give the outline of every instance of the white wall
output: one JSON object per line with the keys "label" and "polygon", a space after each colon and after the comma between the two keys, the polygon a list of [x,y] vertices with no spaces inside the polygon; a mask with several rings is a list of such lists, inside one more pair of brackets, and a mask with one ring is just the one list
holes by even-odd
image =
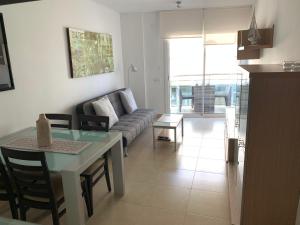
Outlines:
{"label": "white wall", "polygon": [[[144,64],[144,46],[143,48],[144,43],[143,24],[142,18],[143,14],[139,13],[135,13],[131,14],[122,14],[121,16],[122,38],[124,70],[125,78],[127,86],[131,88],[133,92],[138,106],[143,107],[147,106],[146,89],[145,79]],[[138,72],[130,72],[129,76],[130,84],[128,84],[128,67],[132,64],[138,68]]]}
{"label": "white wall", "polygon": [[164,67],[165,69],[164,58],[164,50],[163,41],[160,36],[160,17],[158,12],[156,13],[146,13],[143,15],[144,35],[145,72],[147,88],[147,99],[148,107],[157,110],[157,112],[161,113],[165,112],[165,79],[165,74]]}
{"label": "white wall", "polygon": [[131,63],[138,68],[138,72],[134,73],[130,73],[130,87],[133,91],[138,105],[140,107],[147,107],[155,109],[158,112],[164,112],[164,84],[162,40],[160,39],[159,12],[151,12],[147,13],[135,13],[121,14],[122,36],[123,55],[124,63],[124,70],[126,74],[126,81],[128,76],[128,68]]}
{"label": "white wall", "polygon": [[299,43],[300,31],[299,20],[300,22],[300,16],[299,12],[300,8],[300,0],[258,0],[256,6],[256,13],[257,23],[259,28],[266,28],[270,27],[275,23],[274,46],[272,49],[266,49],[261,52],[261,59],[252,62],[259,63],[282,63],[283,60],[300,60],[300,47]]}
{"label": "white wall", "polygon": [[[5,6],[1,6],[0,9],[4,16],[6,30],[13,75],[15,83],[16,89],[12,91],[0,92],[0,100],[1,104],[0,115],[0,136],[1,136],[28,126],[34,126],[39,113],[47,112],[68,113],[74,112],[76,104],[87,99],[94,97],[111,90],[123,87],[123,72],[121,42],[120,17],[119,13],[111,10],[99,4],[92,0],[44,0],[30,3],[18,4]],[[73,27],[98,32],[104,32],[111,33],[113,38],[115,65],[115,72],[96,76],[76,79],[70,79],[69,61],[65,27]]]}

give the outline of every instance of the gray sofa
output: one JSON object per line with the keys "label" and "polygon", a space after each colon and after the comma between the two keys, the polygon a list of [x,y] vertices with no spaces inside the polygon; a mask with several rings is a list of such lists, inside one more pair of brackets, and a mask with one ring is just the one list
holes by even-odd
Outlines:
{"label": "gray sofa", "polygon": [[144,130],[151,125],[152,121],[156,114],[154,110],[150,109],[138,109],[131,114],[127,114],[123,106],[120,96],[120,91],[126,89],[121,89],[108,93],[86,101],[76,106],[76,111],[78,115],[82,114],[87,115],[96,115],[92,103],[93,102],[107,95],[112,104],[117,115],[120,120],[110,129],[122,132],[123,138],[123,145],[125,154],[127,155],[127,148],[132,141]]}

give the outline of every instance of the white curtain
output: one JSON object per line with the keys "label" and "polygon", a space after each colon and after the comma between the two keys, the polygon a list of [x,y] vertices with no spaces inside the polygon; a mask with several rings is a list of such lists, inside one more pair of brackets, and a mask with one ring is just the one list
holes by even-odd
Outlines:
{"label": "white curtain", "polygon": [[204,26],[205,40],[205,44],[232,44],[237,43],[237,30],[243,30],[248,28],[251,17],[252,10],[250,6],[246,8],[235,8],[213,9],[204,9]]}
{"label": "white curtain", "polygon": [[202,35],[203,26],[202,28],[203,20],[202,22],[203,15],[203,11],[204,10],[201,9],[197,10],[188,10],[168,11],[164,11],[160,13],[160,32],[161,38],[166,39],[180,37],[192,37]]}
{"label": "white curtain", "polygon": [[167,11],[160,12],[160,35],[162,39],[166,39],[180,37],[197,37],[205,35],[206,44],[231,44],[236,43],[237,30],[247,29],[249,25],[252,10],[250,6],[249,7],[235,8],[218,8],[189,10]]}

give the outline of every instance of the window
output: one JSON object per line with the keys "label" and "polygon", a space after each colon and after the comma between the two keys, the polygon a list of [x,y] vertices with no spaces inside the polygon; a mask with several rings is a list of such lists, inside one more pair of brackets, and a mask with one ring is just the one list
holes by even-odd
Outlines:
{"label": "window", "polygon": [[169,44],[170,53],[169,51],[170,58],[170,76],[182,76],[201,75],[203,72],[203,38],[179,38],[177,39],[170,39]]}

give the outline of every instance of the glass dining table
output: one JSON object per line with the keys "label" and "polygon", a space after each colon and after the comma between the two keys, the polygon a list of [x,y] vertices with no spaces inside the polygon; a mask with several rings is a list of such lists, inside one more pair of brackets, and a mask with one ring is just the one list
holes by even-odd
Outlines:
{"label": "glass dining table", "polygon": [[[66,210],[67,210],[66,217],[68,225],[83,225],[86,223],[84,213],[85,209],[83,205],[82,197],[82,193],[79,175],[111,148],[111,154],[113,174],[114,194],[120,196],[125,194],[124,170],[123,153],[122,136],[122,132],[101,132],[72,130],[52,129],[52,137],[55,139],[83,142],[89,142],[89,145],[78,154],[69,154],[53,152],[45,152],[48,167],[50,171],[59,172],[62,176],[65,200]],[[18,138],[31,137],[36,137],[36,128],[30,127],[1,138],[0,139],[0,146],[4,146],[8,143]]]}

